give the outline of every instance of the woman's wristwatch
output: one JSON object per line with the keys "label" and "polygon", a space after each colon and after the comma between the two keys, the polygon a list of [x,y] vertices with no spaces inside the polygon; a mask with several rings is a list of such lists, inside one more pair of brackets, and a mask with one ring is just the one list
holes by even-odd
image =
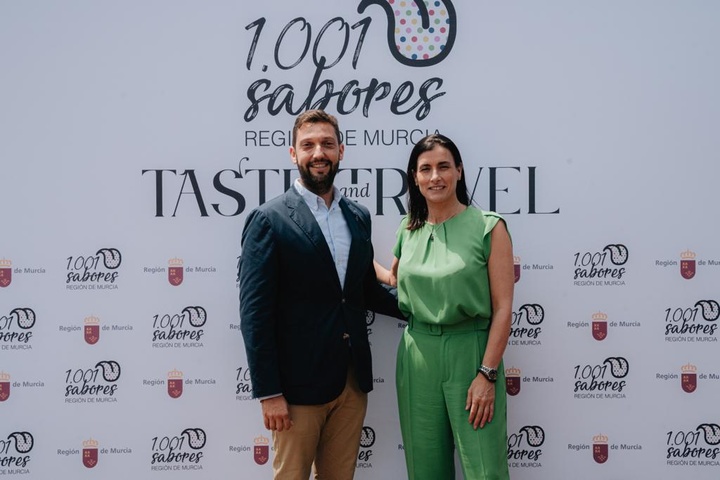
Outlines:
{"label": "woman's wristwatch", "polygon": [[482,365],[477,369],[477,372],[483,375],[486,379],[492,383],[496,382],[498,377],[498,373],[497,369],[492,368]]}

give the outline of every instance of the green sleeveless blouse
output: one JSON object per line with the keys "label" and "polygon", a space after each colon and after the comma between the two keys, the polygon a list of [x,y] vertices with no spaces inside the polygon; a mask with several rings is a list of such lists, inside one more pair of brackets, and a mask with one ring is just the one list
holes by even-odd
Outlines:
{"label": "green sleeveless blouse", "polygon": [[450,325],[478,317],[491,319],[492,307],[487,265],[491,247],[490,232],[503,217],[494,212],[486,212],[471,206],[465,210],[442,223],[435,225],[427,223],[421,228],[411,232],[407,230],[408,216],[403,219],[397,232],[397,240],[392,253],[399,259],[397,279],[398,285],[398,299],[400,310],[408,317],[412,316],[414,320],[431,324]]}

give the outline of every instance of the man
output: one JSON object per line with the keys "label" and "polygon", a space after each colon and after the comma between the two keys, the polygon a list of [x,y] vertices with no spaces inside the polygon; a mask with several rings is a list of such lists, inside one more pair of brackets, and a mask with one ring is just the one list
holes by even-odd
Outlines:
{"label": "man", "polygon": [[365,318],[366,308],[401,318],[395,298],[377,283],[373,265],[370,215],[366,208],[344,198],[333,184],[344,151],[336,118],[322,111],[310,110],[297,117],[293,130],[290,156],[301,176],[288,191],[251,212],[246,221],[242,237],[242,258],[239,271],[241,327],[248,359],[254,396],[260,398],[265,427],[272,430],[275,452],[273,467],[276,479],[308,480],[312,465],[317,479],[341,480],[353,478],[368,396],[373,384],[371,357]]}

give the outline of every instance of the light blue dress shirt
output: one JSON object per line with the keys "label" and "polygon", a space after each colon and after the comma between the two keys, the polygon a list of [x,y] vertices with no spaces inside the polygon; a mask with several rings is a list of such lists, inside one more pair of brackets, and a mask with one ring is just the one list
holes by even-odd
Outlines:
{"label": "light blue dress shirt", "polygon": [[319,196],[310,191],[301,184],[300,179],[295,179],[294,187],[304,200],[310,209],[322,232],[333,258],[341,287],[344,288],[345,279],[351,242],[351,233],[339,204],[342,193],[333,185],[333,201],[328,209],[324,200]]}

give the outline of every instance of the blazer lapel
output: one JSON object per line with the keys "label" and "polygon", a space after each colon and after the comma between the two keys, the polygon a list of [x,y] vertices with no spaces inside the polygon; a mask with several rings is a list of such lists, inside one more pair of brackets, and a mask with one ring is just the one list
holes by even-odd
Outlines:
{"label": "blazer lapel", "polygon": [[326,262],[335,274],[335,278],[337,278],[337,271],[328,245],[316,220],[305,201],[292,186],[285,194],[285,203],[288,209],[289,217],[305,234],[318,251],[324,262]]}

